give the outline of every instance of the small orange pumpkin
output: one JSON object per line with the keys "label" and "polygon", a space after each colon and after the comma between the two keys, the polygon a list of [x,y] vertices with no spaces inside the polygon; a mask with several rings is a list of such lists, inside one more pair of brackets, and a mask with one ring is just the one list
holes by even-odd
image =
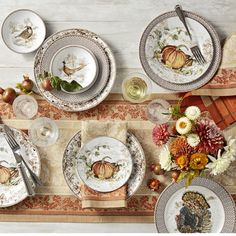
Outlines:
{"label": "small orange pumpkin", "polygon": [[[172,45],[171,45],[166,45],[162,50],[162,62],[166,65],[173,69],[179,69],[183,67],[189,59],[188,55],[186,55],[180,48],[185,45],[181,45],[177,47]],[[191,63],[188,62],[189,66]]]}
{"label": "small orange pumpkin", "polygon": [[94,162],[91,168],[93,173],[96,178],[103,179],[108,179],[112,177],[117,168],[115,164],[104,160],[108,157],[104,157],[102,160]]}

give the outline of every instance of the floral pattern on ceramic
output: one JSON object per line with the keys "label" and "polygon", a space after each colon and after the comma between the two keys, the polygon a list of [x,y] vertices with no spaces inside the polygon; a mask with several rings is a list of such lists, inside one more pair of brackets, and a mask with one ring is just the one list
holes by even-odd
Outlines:
{"label": "floral pattern on ceramic", "polygon": [[78,155],[78,173],[82,181],[89,187],[97,191],[102,192],[110,192],[115,190],[119,188],[125,184],[128,180],[131,174],[132,170],[132,160],[131,155],[127,147],[121,142],[113,138],[104,136],[100,136],[91,140],[83,145]]}
{"label": "floral pattern on ceramic", "polygon": [[[0,141],[1,145],[0,150],[0,176],[1,174],[0,181],[0,207],[6,207],[14,205],[25,199],[27,196],[27,192],[22,178],[19,174],[16,163],[13,153],[6,140],[5,140],[3,128],[4,127],[0,126]],[[20,131],[16,130],[17,129],[12,129],[14,136],[16,140],[19,144],[21,148],[21,154],[25,159],[35,174],[39,176],[40,172],[40,158],[37,149],[28,138],[28,136]],[[30,176],[27,170],[26,168],[26,173]]]}
{"label": "floral pattern on ceramic", "polygon": [[[64,153],[63,162],[63,171],[65,179],[68,185],[74,194],[80,198],[81,198],[81,186],[82,182],[79,176],[77,171],[78,161],[78,154],[81,147],[81,132],[78,132],[69,142]],[[127,183],[128,184],[127,193],[128,198],[132,196],[137,190],[141,184],[143,180],[145,174],[146,166],[145,156],[142,148],[140,144],[134,135],[129,132],[127,134],[127,148],[128,148],[132,158],[133,166],[132,172],[130,177]]]}
{"label": "floral pattern on ceramic", "polygon": [[187,83],[192,82],[200,77],[207,69],[212,61],[214,48],[213,47],[211,37],[205,27],[196,21],[188,18],[188,25],[190,26],[192,34],[196,36],[197,34],[197,40],[202,53],[207,62],[206,64],[202,65],[197,62],[192,54],[190,49],[193,44],[192,43],[184,27],[180,25],[183,23],[179,21],[174,17],[169,18],[155,26],[150,33],[146,45],[146,55],[148,59],[148,62],[152,70],[161,77],[166,80],[173,83]]}
{"label": "floral pattern on ceramic", "polygon": [[[82,111],[87,110],[96,106],[100,103],[107,97],[111,90],[113,86],[116,76],[116,66],[115,59],[111,50],[108,46],[99,36],[92,32],[82,29],[71,29],[67,30],[61,31],[53,35],[46,40],[43,45],[38,51],[35,58],[34,68],[34,72],[36,80],[37,87],[44,98],[58,108],[67,111]],[[89,50],[93,52],[96,57],[98,61],[99,67],[99,74],[96,81],[92,87],[88,90],[80,94],[74,95],[66,94],[61,91],[45,91],[41,86],[41,82],[37,78],[44,70],[48,71],[54,54],[63,47],[73,45],[79,45],[83,44],[82,46],[89,48]]]}

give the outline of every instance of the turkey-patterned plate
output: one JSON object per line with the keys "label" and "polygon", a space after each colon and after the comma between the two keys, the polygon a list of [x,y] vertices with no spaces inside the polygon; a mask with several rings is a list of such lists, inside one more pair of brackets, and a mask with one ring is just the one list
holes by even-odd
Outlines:
{"label": "turkey-patterned plate", "polygon": [[127,147],[121,142],[113,138],[104,136],[100,136],[84,144],[79,153],[78,160],[78,173],[82,181],[90,188],[100,192],[110,192],[115,190],[119,188],[125,184],[128,180],[131,174],[132,170],[132,160],[131,155]]}
{"label": "turkey-patterned plate", "polygon": [[[5,139],[4,134],[3,127],[4,126],[0,125],[0,207],[6,207],[14,205],[24,200],[27,196],[27,192],[22,178],[19,173],[15,159],[12,151]],[[18,130],[12,128],[13,133],[16,140],[19,144],[21,148],[21,154],[25,160],[29,165],[29,166],[34,172],[38,177],[40,173],[40,158],[37,149],[28,138],[28,136],[22,132]],[[27,169],[26,171],[29,176]]]}
{"label": "turkey-patterned plate", "polygon": [[229,193],[218,183],[210,179],[198,177],[199,178],[194,179],[191,185],[187,188],[184,187],[185,182],[177,183],[173,183],[162,192],[157,203],[155,211],[155,221],[158,232],[163,233],[179,233],[177,232],[186,233],[230,233],[234,232],[236,217],[235,204]]}

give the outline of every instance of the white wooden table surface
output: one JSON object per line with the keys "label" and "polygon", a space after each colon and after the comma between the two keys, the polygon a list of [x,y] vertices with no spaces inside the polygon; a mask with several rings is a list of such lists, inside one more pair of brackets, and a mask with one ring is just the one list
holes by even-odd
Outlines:
{"label": "white wooden table surface", "polygon": [[[132,72],[143,72],[139,59],[139,43],[142,33],[149,22],[157,16],[167,11],[171,11],[176,4],[181,4],[184,9],[198,13],[214,25],[219,34],[221,39],[236,31],[236,0],[230,0],[146,0],[37,0],[0,0],[0,20],[1,24],[7,15],[14,10],[23,8],[30,9],[38,13],[42,17],[46,24],[47,30],[47,36],[64,29],[75,28],[84,28],[93,31],[102,37],[110,46],[114,52],[117,63],[117,77],[113,92],[121,92],[121,82],[125,75]],[[114,226],[114,224],[69,224],[58,224],[0,223],[1,232],[27,232],[31,231],[44,232],[144,232],[155,232],[155,225],[142,224],[138,225],[132,224],[118,224]],[[22,73],[29,73],[33,79],[33,66],[35,53],[24,55],[17,54],[11,51],[6,47],[1,38],[0,43],[0,86],[3,87],[15,86],[16,83],[22,81]],[[154,92],[164,92],[165,90],[154,84]]]}

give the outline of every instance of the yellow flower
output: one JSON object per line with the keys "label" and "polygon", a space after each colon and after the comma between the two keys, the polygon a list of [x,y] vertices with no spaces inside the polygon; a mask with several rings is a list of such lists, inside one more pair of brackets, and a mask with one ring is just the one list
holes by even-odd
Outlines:
{"label": "yellow flower", "polygon": [[176,160],[176,164],[182,169],[188,166],[189,160],[187,156],[188,155],[183,155],[179,156]]}
{"label": "yellow flower", "polygon": [[196,154],[192,154],[190,158],[190,167],[195,170],[200,170],[204,169],[208,162],[208,159],[206,154],[200,153],[194,153]]}

